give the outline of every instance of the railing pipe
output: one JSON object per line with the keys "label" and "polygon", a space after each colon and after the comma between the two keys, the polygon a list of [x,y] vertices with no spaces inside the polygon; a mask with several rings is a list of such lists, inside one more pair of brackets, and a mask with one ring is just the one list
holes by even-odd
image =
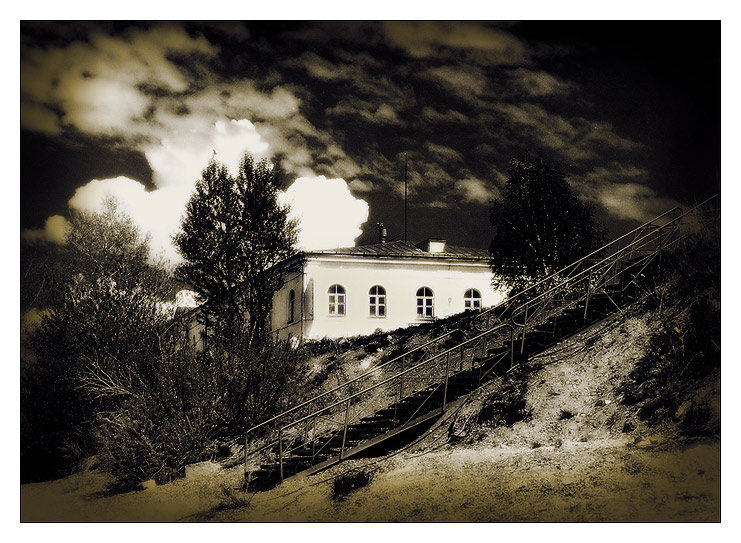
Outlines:
{"label": "railing pipe", "polygon": [[590,270],[590,273],[587,279],[587,291],[586,295],[584,312],[583,317],[585,321],[587,320],[589,300],[590,300],[591,288],[591,283],[592,273]]}
{"label": "railing pipe", "polygon": [[442,414],[445,410],[447,400],[448,382],[449,378],[450,362],[450,351],[447,355],[446,367],[445,380],[444,385],[443,398],[441,410]]}
{"label": "railing pipe", "polygon": [[[387,384],[398,378],[400,374],[397,374],[381,381],[361,391],[355,393],[343,399],[321,409],[304,418],[293,421],[282,427],[283,431],[287,429],[301,423],[308,417],[314,417],[345,403],[345,401],[353,399],[379,387]],[[405,370],[402,374],[407,375],[453,351],[460,346],[456,346],[440,353]],[[511,323],[501,323],[501,324],[464,342],[464,344],[469,344],[484,336],[489,335],[503,328],[512,328]],[[267,448],[270,444],[261,447],[261,449]]]}
{"label": "railing pipe", "polygon": [[344,422],[343,434],[341,448],[339,457],[341,461],[342,460],[345,449],[347,433],[349,417],[350,403],[350,399],[348,399],[346,403],[345,417]]}
{"label": "railing pipe", "polygon": [[283,452],[283,440],[282,438],[283,432],[281,428],[278,435],[279,453],[279,467],[280,481],[283,482],[284,478]]}
{"label": "railing pipe", "polygon": [[320,394],[277,415],[247,430],[247,434],[253,433],[254,431],[271,423],[297,410],[306,405],[336,392],[376,372],[397,361],[401,358],[419,350],[427,347],[454,333],[455,329],[427,342],[424,344],[416,347],[407,352],[371,369],[365,373],[350,380],[330,390]]}

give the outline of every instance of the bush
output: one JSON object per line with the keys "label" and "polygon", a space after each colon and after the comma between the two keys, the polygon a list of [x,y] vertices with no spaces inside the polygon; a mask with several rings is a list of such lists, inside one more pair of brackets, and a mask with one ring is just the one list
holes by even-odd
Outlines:
{"label": "bush", "polygon": [[[618,389],[625,405],[636,405],[639,417],[653,425],[673,413],[705,383],[719,377],[720,367],[720,245],[717,239],[702,238],[672,259],[674,266],[667,273],[663,282],[645,296],[644,306],[654,312],[654,328],[643,357],[639,360],[626,381]],[[694,406],[690,415],[679,421],[682,430],[690,434],[704,433],[705,429],[715,427],[707,408]]]}
{"label": "bush", "polygon": [[121,489],[135,488],[142,480],[153,479],[160,484],[183,476],[185,465],[210,459],[215,441],[241,436],[246,429],[272,416],[297,400],[296,391],[303,390],[304,369],[303,354],[284,341],[241,352],[238,356],[218,350],[214,353],[198,353],[190,346],[183,346],[160,360],[155,380],[136,391],[117,409],[99,414],[95,423],[99,466],[114,475],[114,487]]}

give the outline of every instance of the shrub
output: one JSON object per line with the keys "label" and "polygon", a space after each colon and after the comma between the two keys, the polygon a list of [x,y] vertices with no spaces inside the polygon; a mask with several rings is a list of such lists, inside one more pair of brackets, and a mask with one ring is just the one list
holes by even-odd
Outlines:
{"label": "shrub", "polygon": [[[618,389],[625,405],[637,405],[638,417],[652,424],[675,412],[697,389],[720,372],[720,248],[718,239],[701,238],[671,259],[675,263],[666,275],[664,281],[646,295],[643,306],[654,311],[654,328],[643,356],[637,363],[625,382]],[[704,433],[703,424],[708,428],[714,427],[708,409],[696,406],[692,416],[684,417],[680,422],[680,427],[689,434]]]}
{"label": "shrub", "polygon": [[95,434],[100,466],[114,475],[114,487],[120,489],[134,488],[142,481],[149,479],[162,483],[181,477],[186,465],[210,458],[214,442],[240,435],[249,427],[281,411],[296,400],[296,391],[301,389],[305,376],[302,353],[283,342],[241,352],[237,355],[217,349],[214,353],[198,353],[190,346],[184,346],[161,358],[155,379],[135,391],[116,409],[100,413],[95,422]]}

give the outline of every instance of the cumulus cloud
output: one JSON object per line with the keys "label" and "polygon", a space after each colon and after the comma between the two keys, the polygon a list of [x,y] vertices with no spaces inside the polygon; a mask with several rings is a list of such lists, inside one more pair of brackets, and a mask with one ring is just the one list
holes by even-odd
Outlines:
{"label": "cumulus cloud", "polygon": [[149,145],[144,148],[145,155],[153,171],[155,183],[160,187],[180,186],[184,185],[191,186],[205,167],[212,156],[221,163],[227,166],[232,173],[236,173],[241,159],[246,151],[257,158],[266,158],[270,146],[257,131],[253,123],[245,119],[227,121],[222,119],[203,127],[182,133],[175,133],[156,144]]}
{"label": "cumulus cloud", "polygon": [[[128,131],[145,116],[152,101],[139,87],[159,88],[166,92],[182,92],[188,89],[188,81],[178,67],[168,59],[168,54],[188,55],[198,53],[208,57],[216,54],[219,50],[202,37],[192,38],[181,28],[166,25],[147,30],[133,29],[122,37],[113,37],[100,33],[93,33],[86,42],[75,42],[63,48],[34,48],[25,50],[21,62],[21,123],[24,128],[56,133],[64,126],[70,126],[91,134],[114,135],[118,132]],[[63,112],[57,117],[53,114],[57,111]]]}
{"label": "cumulus cloud", "polygon": [[346,181],[340,178],[328,179],[324,176],[299,177],[280,197],[281,203],[289,203],[292,208],[291,215],[300,220],[299,246],[303,249],[326,249],[353,246],[357,237],[362,233],[361,225],[368,220],[369,208],[367,202],[352,195]]}
{"label": "cumulus cloud", "polygon": [[105,198],[110,195],[119,202],[121,210],[128,214],[140,229],[151,237],[151,246],[154,256],[161,255],[175,264],[182,260],[171,242],[171,236],[176,233],[194,184],[168,187],[148,192],[143,184],[127,177],[120,176],[115,178],[99,180],[95,179],[77,189],[69,204],[71,208],[91,212],[103,212]]}

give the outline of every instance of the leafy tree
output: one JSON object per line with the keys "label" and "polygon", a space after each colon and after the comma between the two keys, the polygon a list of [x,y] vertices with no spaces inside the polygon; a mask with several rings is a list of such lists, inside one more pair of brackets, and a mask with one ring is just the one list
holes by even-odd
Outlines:
{"label": "leafy tree", "polygon": [[[37,360],[23,370],[21,386],[23,470],[30,479],[39,467],[50,468],[51,472],[34,474],[49,476],[57,474],[93,452],[91,429],[96,412],[121,402],[145,379],[151,379],[154,373],[154,361],[164,347],[164,332],[169,319],[161,304],[173,294],[171,280],[165,269],[149,262],[149,244],[128,216],[120,212],[115,201],[109,198],[102,213],[73,212],[70,220],[72,225],[65,244],[58,253],[62,265],[51,266],[47,279],[51,285],[41,325],[28,338]],[[60,464],[61,455],[66,452],[69,462],[67,466]]]}
{"label": "leafy tree", "polygon": [[490,210],[490,220],[496,231],[489,249],[495,286],[507,285],[520,289],[554,272],[603,245],[606,239],[606,230],[595,222],[593,206],[580,202],[567,182],[565,172],[540,153],[536,156],[527,153],[511,161],[507,170],[509,175],[506,186],[506,193],[502,199],[493,201]]}
{"label": "leafy tree", "polygon": [[288,217],[289,207],[281,205],[278,200],[278,176],[276,168],[265,160],[257,162],[248,154],[242,158],[237,176],[232,176],[224,166],[213,160],[206,167],[187,206],[181,233],[175,236],[174,242],[185,261],[176,270],[176,277],[190,286],[204,303],[204,314],[220,338],[228,343],[246,340],[248,345],[259,344],[268,334],[268,320],[273,294],[280,286],[280,280],[269,268],[292,255],[297,238],[298,223]]}

